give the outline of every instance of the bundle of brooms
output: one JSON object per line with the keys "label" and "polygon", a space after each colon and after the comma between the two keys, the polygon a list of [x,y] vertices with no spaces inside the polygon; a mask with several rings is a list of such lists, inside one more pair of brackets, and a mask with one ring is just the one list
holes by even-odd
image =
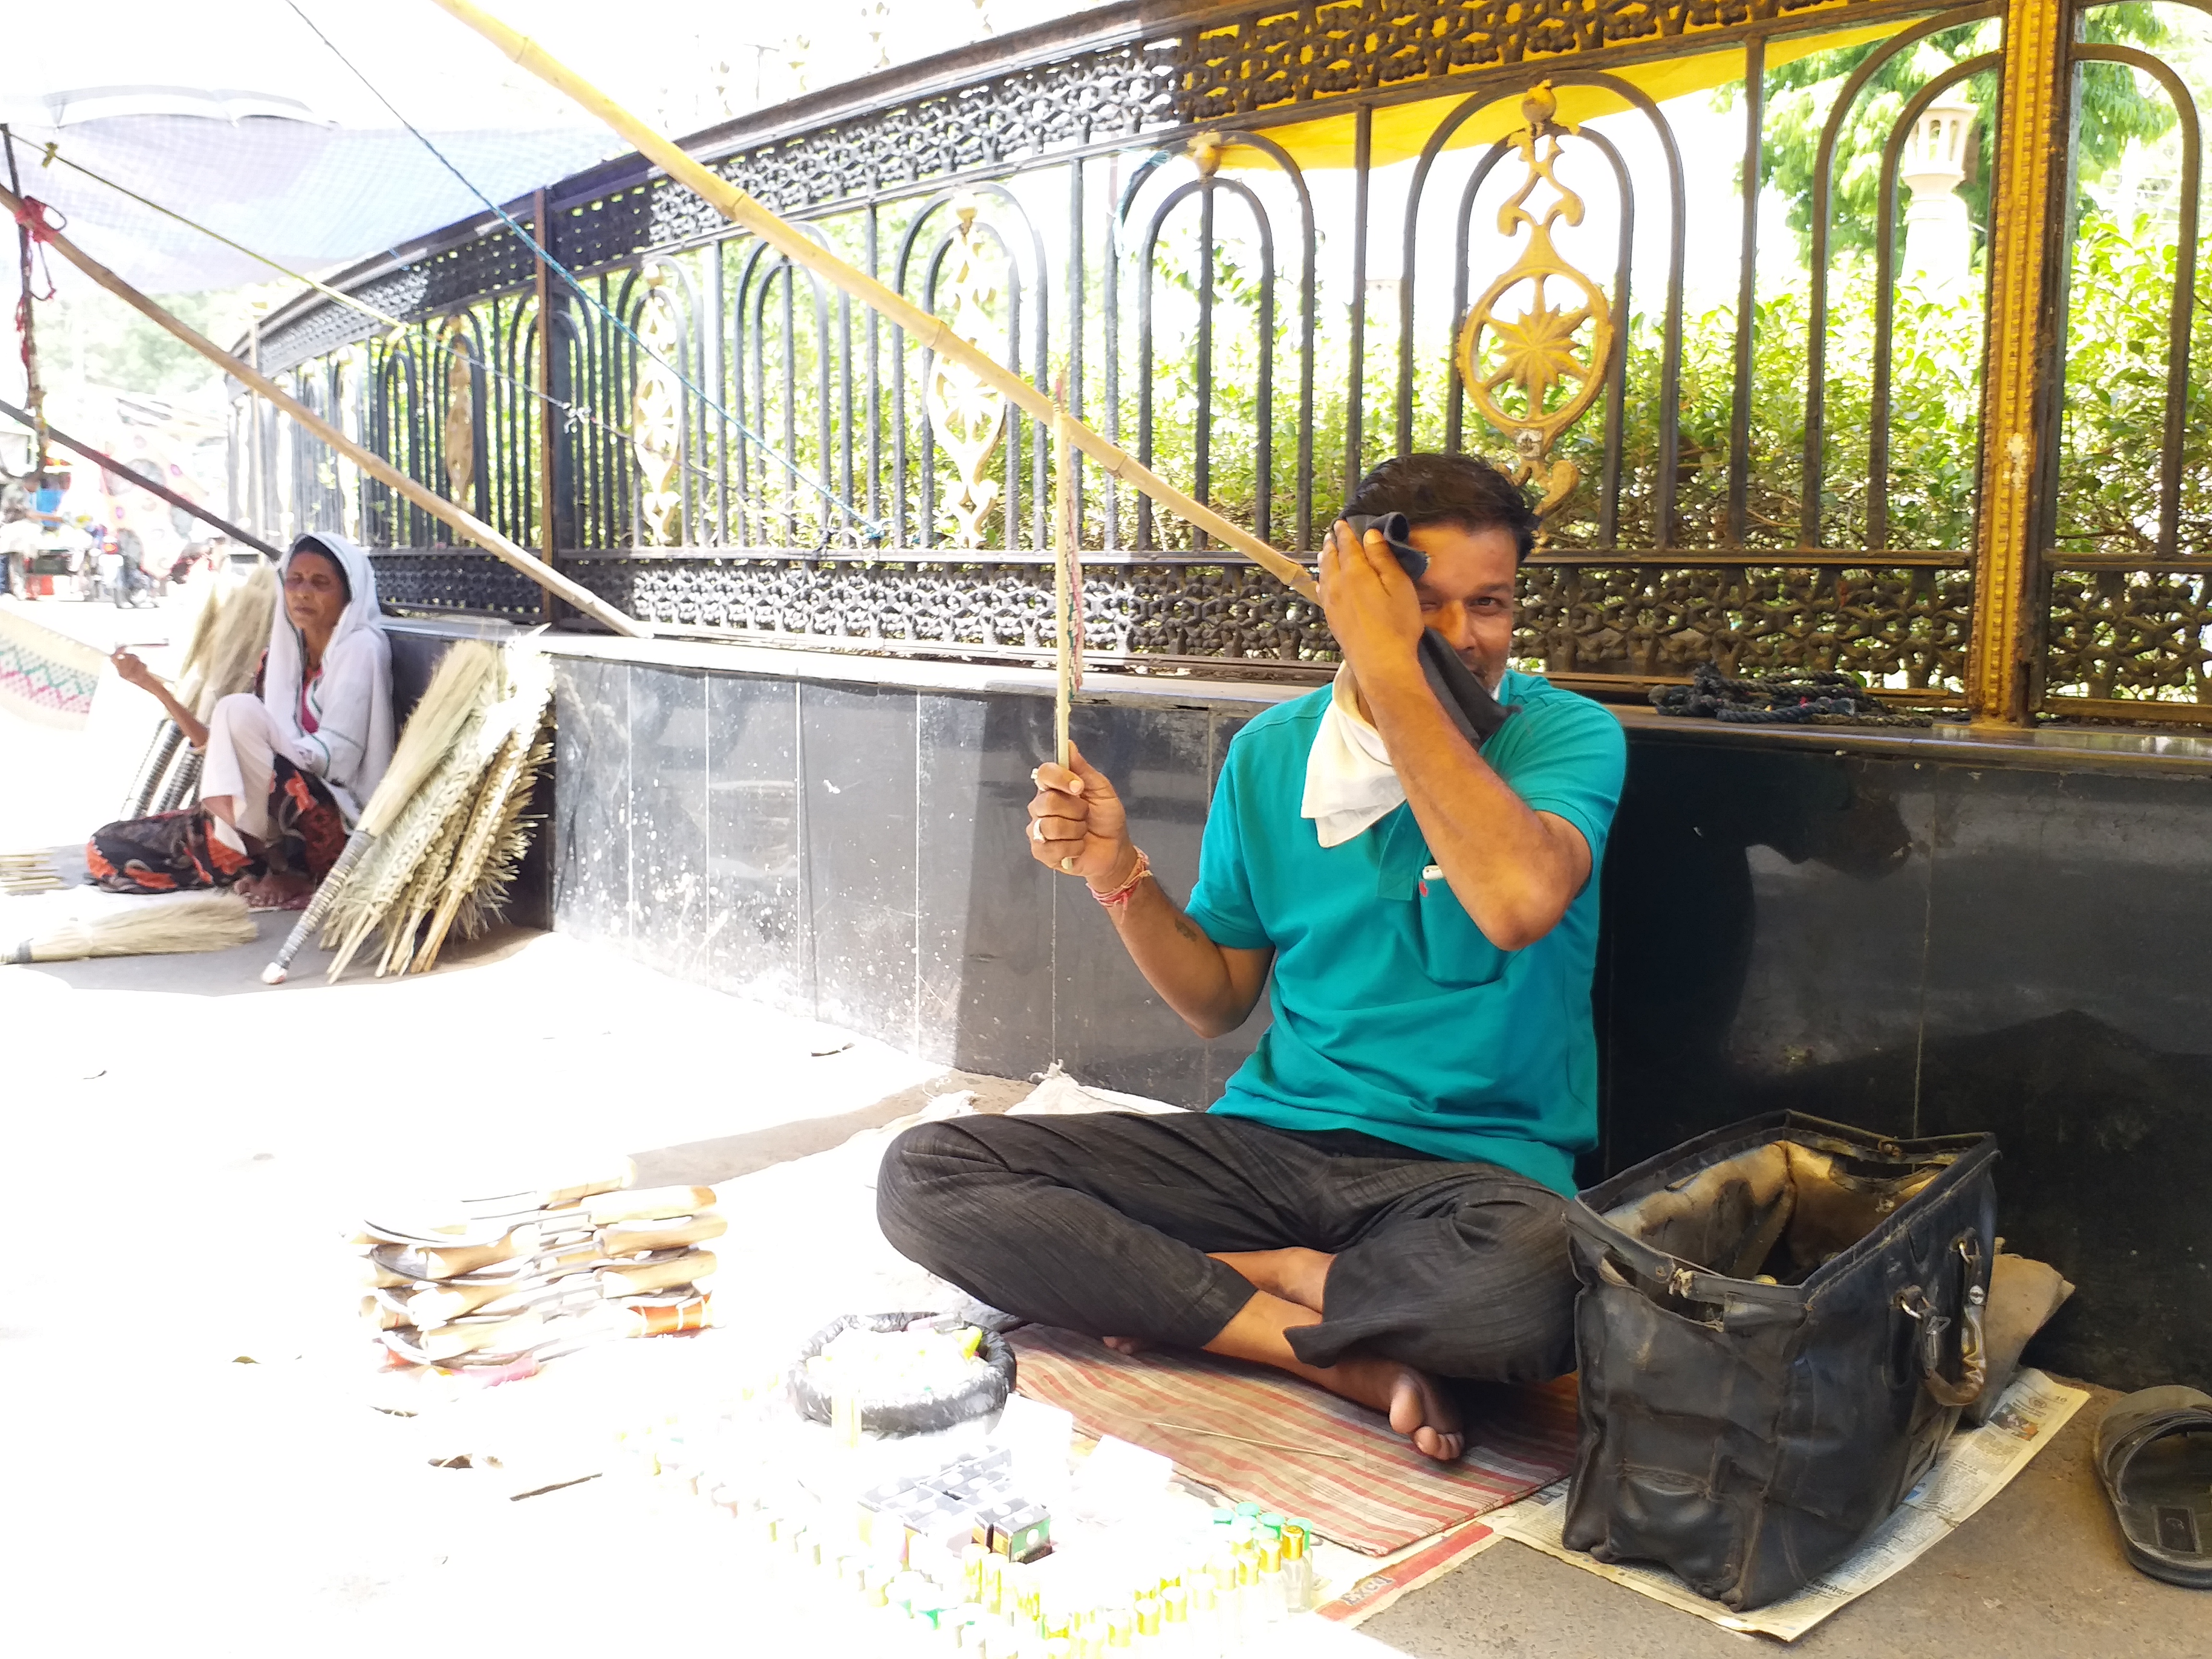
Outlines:
{"label": "bundle of brooms", "polygon": [[714,1254],[696,1247],[726,1231],[711,1187],[684,1186],[632,1190],[635,1166],[625,1158],[570,1176],[551,1187],[382,1212],[365,1219],[355,1243],[365,1251],[368,1291],[361,1308],[386,1350],[404,1362],[476,1373],[526,1374],[544,1359],[595,1340],[696,1330],[709,1323],[710,1295],[702,1285],[718,1268]]}
{"label": "bundle of brooms", "polygon": [[[179,698],[204,722],[222,696],[252,690],[262,653],[266,646],[279,590],[275,566],[264,562],[242,575],[227,579],[212,590],[197,612],[175,683]],[[183,753],[183,732],[174,721],[165,717],[155,729],[119,817],[127,819],[174,809],[192,800],[199,779],[201,756],[197,750]]]}
{"label": "bundle of brooms", "polygon": [[336,863],[264,981],[281,983],[294,954],[317,930],[335,957],[328,975],[335,981],[374,934],[380,938],[376,974],[422,972],[432,967],[451,932],[474,938],[496,916],[528,842],[526,809],[539,769],[551,753],[545,727],[551,692],[550,664],[536,650],[464,641],[448,650],[401,735],[392,762]]}

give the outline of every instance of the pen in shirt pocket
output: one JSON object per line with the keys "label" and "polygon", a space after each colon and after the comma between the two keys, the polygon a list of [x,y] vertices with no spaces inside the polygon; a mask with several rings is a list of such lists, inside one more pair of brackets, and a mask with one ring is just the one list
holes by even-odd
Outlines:
{"label": "pen in shirt pocket", "polygon": [[1441,881],[1444,874],[1439,864],[1430,864],[1422,870],[1419,890],[1421,896],[1426,897],[1429,894],[1428,883],[1433,880]]}

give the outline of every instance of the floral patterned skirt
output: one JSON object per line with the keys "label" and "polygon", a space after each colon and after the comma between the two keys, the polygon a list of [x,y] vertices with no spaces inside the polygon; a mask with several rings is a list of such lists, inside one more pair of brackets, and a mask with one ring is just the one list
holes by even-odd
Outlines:
{"label": "floral patterned skirt", "polygon": [[267,860],[252,858],[210,835],[206,814],[196,806],[107,824],[94,831],[86,845],[89,873],[97,884],[116,892],[147,893],[228,886],[242,876],[264,874],[270,868],[301,870],[319,882],[335,863],[348,836],[338,807],[321,779],[276,755],[268,815],[276,832]]}

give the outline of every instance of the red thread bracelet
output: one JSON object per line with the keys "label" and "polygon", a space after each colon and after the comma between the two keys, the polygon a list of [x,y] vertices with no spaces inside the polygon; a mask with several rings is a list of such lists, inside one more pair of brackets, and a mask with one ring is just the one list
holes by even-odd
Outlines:
{"label": "red thread bracelet", "polygon": [[1093,896],[1102,906],[1111,908],[1126,904],[1141,882],[1149,875],[1151,868],[1148,859],[1141,848],[1137,848],[1136,864],[1127,881],[1111,893],[1101,894],[1093,890]]}

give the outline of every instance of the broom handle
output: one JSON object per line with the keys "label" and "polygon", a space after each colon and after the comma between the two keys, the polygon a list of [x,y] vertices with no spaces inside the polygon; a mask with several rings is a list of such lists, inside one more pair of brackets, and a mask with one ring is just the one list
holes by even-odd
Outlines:
{"label": "broom handle", "polygon": [[[525,68],[600,118],[674,179],[793,261],[866,304],[936,355],[957,362],[1043,425],[1054,418],[1052,398],[953,331],[948,324],[840,258],[697,161],[676,144],[525,37],[467,0],[436,0],[437,4]],[[1110,476],[1142,491],[1197,528],[1256,562],[1306,599],[1319,604],[1315,580],[1302,566],[1218,513],[1171,486],[1115,444],[1079,422],[1071,422],[1073,440]]]}
{"label": "broom handle", "polygon": [[375,833],[358,828],[352,831],[340,855],[318,886],[307,907],[279,951],[276,959],[264,969],[261,976],[264,984],[279,985],[287,980],[290,963],[316,930],[349,879],[353,868],[376,839]]}
{"label": "broom handle", "polygon": [[[580,611],[622,636],[647,637],[649,629],[503,536],[489,526],[402,472],[319,417],[252,367],[219,348],[83,252],[60,232],[46,231],[40,237],[96,283],[217,365],[380,482]],[[29,223],[22,201],[8,189],[0,186],[0,203],[21,222]]]}
{"label": "broom handle", "polygon": [[1063,402],[1056,404],[1053,422],[1056,492],[1054,583],[1055,638],[1054,752],[1055,763],[1065,770],[1070,763],[1070,723],[1073,688],[1079,669],[1073,635],[1071,569],[1075,544],[1074,471],[1073,422]]}

